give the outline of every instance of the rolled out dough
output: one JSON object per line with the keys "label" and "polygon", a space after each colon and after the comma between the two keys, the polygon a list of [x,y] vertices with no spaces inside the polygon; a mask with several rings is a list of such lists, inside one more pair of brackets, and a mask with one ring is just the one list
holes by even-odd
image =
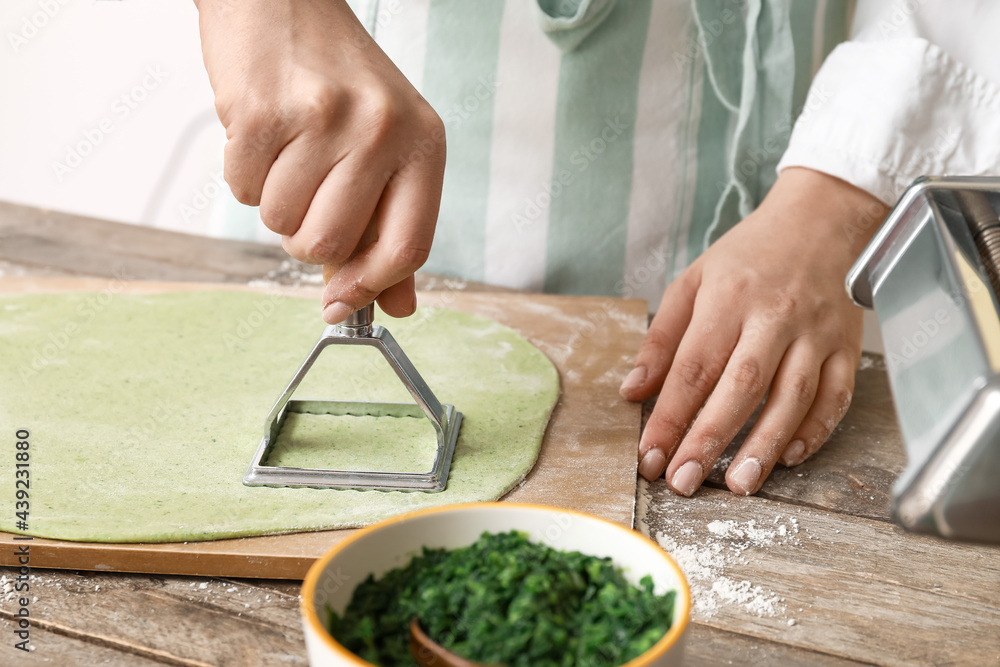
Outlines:
{"label": "rolled out dough", "polygon": [[[13,499],[0,515],[0,529],[59,539],[107,542],[174,542],[360,526],[403,511],[448,503],[496,499],[515,486],[532,467],[559,390],[558,375],[550,360],[513,330],[476,315],[442,309],[422,309],[412,317],[397,321],[380,313],[375,321],[387,326],[443,403],[452,403],[465,414],[446,491],[439,493],[245,487],[241,479],[260,439],[268,411],[318,337],[322,327],[312,300],[251,293],[219,291],[117,296],[86,294],[0,296],[0,419],[10,445],[0,465],[0,487],[13,491],[15,484],[14,430],[30,431],[30,529],[17,531]],[[417,425],[347,417],[304,421],[296,426],[294,443],[278,454],[285,466],[314,461],[390,469],[397,458],[402,470],[429,463]],[[296,398],[386,401],[410,401],[409,395],[376,350],[333,345],[322,354],[295,394]],[[332,442],[346,443],[329,462],[321,441],[328,433]]]}
{"label": "rolled out dough", "polygon": [[437,438],[431,422],[423,418],[400,417],[350,416],[319,415],[304,413],[289,413],[278,436],[277,441],[264,463],[268,466],[420,473],[431,471],[436,458]]}

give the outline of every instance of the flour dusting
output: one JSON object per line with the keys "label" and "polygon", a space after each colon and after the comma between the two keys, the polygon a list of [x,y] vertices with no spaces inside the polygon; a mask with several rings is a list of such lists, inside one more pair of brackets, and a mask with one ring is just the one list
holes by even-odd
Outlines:
{"label": "flour dusting", "polygon": [[[752,571],[755,555],[760,550],[799,545],[797,518],[777,516],[762,521],[758,519],[738,520],[721,518],[705,522],[702,514],[692,510],[688,500],[651,507],[648,491],[643,484],[639,497],[641,515],[653,509],[667,522],[657,522],[657,526],[667,526],[655,533],[655,539],[677,562],[687,577],[692,593],[692,608],[694,616],[703,620],[714,616],[725,608],[762,618],[780,616],[785,612],[784,599],[774,592],[746,578],[748,567]],[[737,568],[742,576],[734,576],[730,571]],[[719,503],[723,513],[728,503]]]}

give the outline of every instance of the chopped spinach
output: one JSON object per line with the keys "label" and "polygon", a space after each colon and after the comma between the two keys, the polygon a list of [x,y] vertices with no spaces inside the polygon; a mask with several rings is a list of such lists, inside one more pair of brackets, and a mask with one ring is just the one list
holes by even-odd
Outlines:
{"label": "chopped spinach", "polygon": [[409,622],[417,617],[427,635],[454,653],[474,662],[512,667],[616,667],[640,655],[660,640],[672,625],[675,591],[655,596],[650,576],[643,577],[640,589],[630,585],[610,559],[560,551],[528,541],[526,535],[513,531],[499,534],[485,533],[471,546],[451,550],[426,548],[404,568],[393,569],[377,580],[371,575],[357,587],[342,619],[328,608],[329,631],[340,643],[364,659],[382,667],[417,666],[409,651]]}

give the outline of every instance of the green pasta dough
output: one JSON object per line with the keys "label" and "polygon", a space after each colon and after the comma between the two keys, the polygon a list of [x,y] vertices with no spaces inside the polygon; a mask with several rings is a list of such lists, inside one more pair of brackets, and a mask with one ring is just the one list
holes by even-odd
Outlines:
{"label": "green pasta dough", "polygon": [[[199,291],[151,295],[37,294],[0,297],[0,418],[12,443],[18,428],[30,432],[30,517],[27,530],[16,530],[14,508],[0,514],[0,529],[65,540],[109,542],[175,542],[361,526],[404,511],[458,502],[495,500],[515,486],[532,467],[559,390],[558,374],[549,360],[515,331],[477,315],[428,307],[401,321],[379,313],[375,321],[389,328],[442,403],[453,403],[464,415],[447,490],[439,493],[245,487],[241,479],[261,438],[267,413],[324,328],[313,300],[245,292]],[[327,417],[298,414],[284,428],[270,461],[283,465],[371,469],[426,470],[433,459],[433,432],[428,421],[409,418]],[[409,402],[413,400],[376,350],[334,345],[325,350],[296,392],[295,398]],[[0,464],[0,483],[14,489],[14,453]]]}

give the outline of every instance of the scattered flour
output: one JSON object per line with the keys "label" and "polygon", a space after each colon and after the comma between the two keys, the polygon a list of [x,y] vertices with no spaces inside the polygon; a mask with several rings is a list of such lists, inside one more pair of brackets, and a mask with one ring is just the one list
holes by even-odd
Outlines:
{"label": "scattered flour", "polygon": [[[784,612],[783,600],[773,592],[746,579],[736,579],[725,574],[732,565],[746,565],[752,563],[752,553],[745,553],[750,549],[770,548],[779,545],[798,544],[798,521],[790,517],[786,523],[779,514],[771,524],[761,525],[755,518],[746,521],[726,520],[714,520],[705,525],[697,521],[686,521],[680,516],[671,516],[673,527],[670,532],[658,532],[655,537],[658,543],[673,556],[687,576],[692,592],[694,613],[703,618],[710,618],[716,615],[723,606],[731,606],[758,617],[775,617]],[[670,513],[674,515],[685,513],[675,507]]]}
{"label": "scattered flour", "polygon": [[767,616],[772,617],[777,615],[780,603],[776,595],[758,586],[753,585],[750,581],[744,580],[737,582],[727,577],[718,577],[712,585],[712,591],[725,603],[733,603],[743,606],[747,611],[760,617]]}
{"label": "scattered flour", "polygon": [[745,543],[741,550],[751,546],[769,546],[773,544],[775,536],[784,536],[787,532],[787,527],[783,524],[776,529],[763,528],[758,526],[756,520],[752,519],[742,524],[733,520],[714,520],[707,525],[709,532],[720,537],[726,537],[736,540],[742,540],[741,544]]}
{"label": "scattered flour", "polygon": [[300,286],[324,286],[322,271],[316,267],[303,264],[295,260],[284,260],[279,268],[271,271],[263,278],[249,281],[249,286],[264,288],[272,288],[285,285]]}
{"label": "scattered flour", "polygon": [[13,600],[17,597],[17,593],[14,590],[14,579],[10,578],[3,574],[0,578],[0,594],[5,600],[9,601]]}
{"label": "scattered flour", "polygon": [[734,458],[734,455],[730,454],[722,454],[716,461],[713,467],[713,470],[722,474],[725,474]]}
{"label": "scattered flour", "polygon": [[858,371],[863,371],[871,369],[876,369],[885,370],[885,362],[883,358],[866,353],[864,353],[859,363]]}

